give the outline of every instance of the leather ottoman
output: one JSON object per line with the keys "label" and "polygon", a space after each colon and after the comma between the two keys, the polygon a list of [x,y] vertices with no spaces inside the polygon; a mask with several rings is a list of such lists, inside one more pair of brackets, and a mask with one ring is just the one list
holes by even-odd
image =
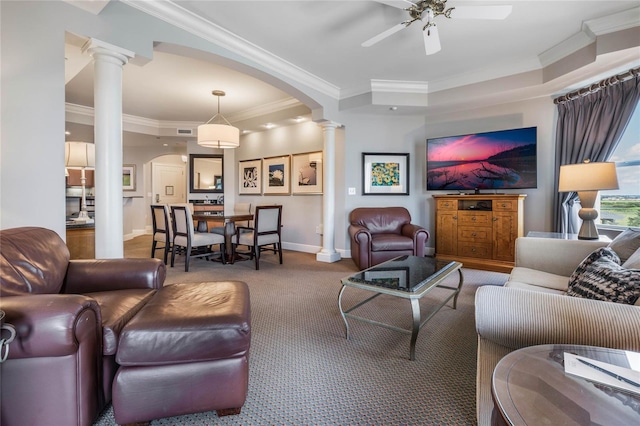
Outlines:
{"label": "leather ottoman", "polygon": [[115,420],[119,424],[141,423],[160,418],[206,411],[217,410],[218,415],[238,414],[245,401],[248,387],[248,359],[250,344],[250,303],[248,285],[239,281],[190,283],[169,285],[160,289],[123,329],[120,336],[116,359],[120,366],[113,382],[113,404]]}

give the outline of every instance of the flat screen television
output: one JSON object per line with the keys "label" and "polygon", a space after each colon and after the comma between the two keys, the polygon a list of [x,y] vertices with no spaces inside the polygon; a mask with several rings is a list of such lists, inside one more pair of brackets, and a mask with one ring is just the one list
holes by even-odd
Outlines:
{"label": "flat screen television", "polygon": [[474,190],[495,190],[537,188],[537,127],[523,128],[427,139],[427,190],[453,190],[457,191]]}

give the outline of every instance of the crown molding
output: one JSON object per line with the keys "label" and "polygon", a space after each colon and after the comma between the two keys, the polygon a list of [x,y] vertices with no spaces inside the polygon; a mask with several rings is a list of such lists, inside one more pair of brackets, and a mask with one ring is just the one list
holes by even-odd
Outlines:
{"label": "crown molding", "polygon": [[595,36],[590,34],[584,30],[584,25],[583,30],[544,52],[538,56],[543,67],[546,67],[566,57],[595,42]]}
{"label": "crown molding", "polygon": [[89,0],[91,1],[83,0],[62,0],[65,2],[88,12],[94,15],[98,15],[111,0]]}
{"label": "crown molding", "polygon": [[[168,121],[158,120],[127,114],[123,114],[122,119],[125,130],[155,135],[160,135],[160,130],[164,129],[183,128],[196,128],[203,122],[183,121]],[[277,101],[247,109],[237,114],[225,116],[231,122],[240,122],[298,107],[306,106],[295,98],[288,98],[286,99]],[[94,108],[70,103],[65,103],[66,120],[80,124],[93,125],[94,112]]]}
{"label": "crown molding", "polygon": [[614,32],[620,31],[639,26],[640,24],[640,7],[636,7],[628,10],[604,17],[587,21],[583,25],[583,32],[585,27],[596,36],[598,36]]}
{"label": "crown molding", "polygon": [[172,1],[155,2],[132,0],[120,0],[125,4],[215,44],[275,72],[283,75],[335,99],[339,99],[340,91],[338,87],[291,63],[265,50],[219,26],[183,8]]}
{"label": "crown molding", "polygon": [[422,81],[410,81],[388,80],[371,79],[370,82],[372,92],[397,93],[426,94],[428,93],[428,82]]}
{"label": "crown molding", "polygon": [[302,106],[304,106],[303,103],[292,97],[245,109],[241,112],[227,116],[227,119],[232,122],[242,121],[274,113],[291,108]]}
{"label": "crown molding", "polygon": [[544,52],[539,55],[539,60],[544,68],[572,54],[596,41],[597,36],[632,28],[638,26],[640,21],[640,6],[632,9],[604,17],[583,22],[582,30],[578,33]]}

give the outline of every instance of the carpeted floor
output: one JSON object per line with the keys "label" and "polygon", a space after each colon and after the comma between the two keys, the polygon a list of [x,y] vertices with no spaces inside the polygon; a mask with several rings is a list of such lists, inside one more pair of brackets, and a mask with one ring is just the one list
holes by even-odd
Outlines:
{"label": "carpeted floor", "polygon": [[[415,362],[409,361],[409,335],[396,332],[357,321],[350,321],[351,339],[347,341],[337,302],[341,279],[357,270],[350,258],[331,264],[316,262],[315,255],[295,252],[285,252],[283,265],[278,265],[276,256],[264,253],[259,271],[255,270],[252,261],[228,265],[197,259],[192,262],[190,272],[184,273],[184,260],[180,256],[174,268],[168,267],[166,284],[234,279],[247,282],[251,292],[252,320],[252,343],[250,359],[250,379],[248,397],[240,415],[218,418],[215,411],[156,420],[151,425],[475,425],[475,407],[476,337],[474,322],[474,294],[479,285],[501,285],[506,279],[506,274],[464,269],[464,285],[455,311],[449,304],[441,309],[421,331],[417,341]],[[358,310],[359,314],[408,328],[412,322],[409,301],[382,295]],[[126,243],[126,257],[148,257],[150,249],[150,237],[142,236]],[[371,294],[348,288],[343,299],[344,306],[350,306]],[[446,290],[436,290],[420,302],[424,314],[445,294]],[[109,405],[94,425],[114,425],[113,414]],[[453,274],[448,285],[457,285],[457,274]]]}

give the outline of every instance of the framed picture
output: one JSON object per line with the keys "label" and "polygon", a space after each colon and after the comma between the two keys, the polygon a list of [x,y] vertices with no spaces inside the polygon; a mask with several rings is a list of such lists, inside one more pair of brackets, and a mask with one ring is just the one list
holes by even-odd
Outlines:
{"label": "framed picture", "polygon": [[239,162],[239,184],[238,186],[240,195],[246,195],[261,194],[261,184],[262,162],[259,158],[255,160],[247,160]]}
{"label": "framed picture", "polygon": [[165,195],[169,196],[173,196],[174,194],[174,186],[165,186]]}
{"label": "framed picture", "polygon": [[136,191],[136,165],[128,165],[124,164],[123,167],[122,177],[123,187],[123,191]]}
{"label": "framed picture", "polygon": [[409,153],[363,153],[363,195],[409,195]]}
{"label": "framed picture", "polygon": [[292,154],[291,182],[292,188],[292,194],[323,194],[323,151],[314,152],[296,154]]}
{"label": "framed picture", "polygon": [[290,177],[290,155],[285,156],[271,157],[263,159],[263,176],[264,186],[263,195],[285,195],[290,193],[290,185],[289,181]]}

